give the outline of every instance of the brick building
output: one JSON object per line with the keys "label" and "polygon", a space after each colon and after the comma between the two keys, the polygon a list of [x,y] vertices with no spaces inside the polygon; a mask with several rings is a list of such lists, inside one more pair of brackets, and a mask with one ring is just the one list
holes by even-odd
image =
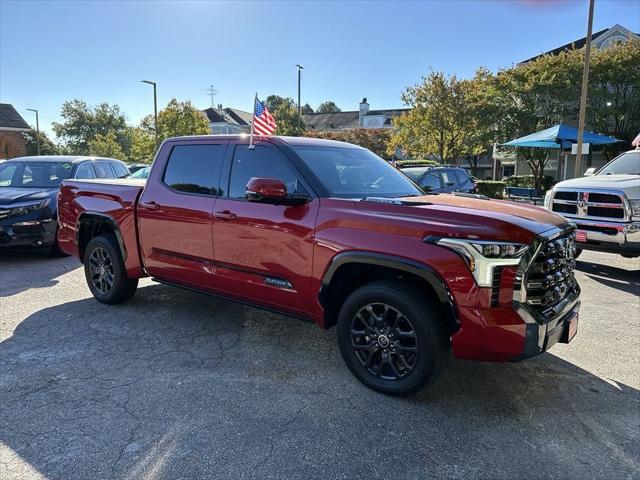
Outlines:
{"label": "brick building", "polygon": [[31,129],[27,123],[20,115],[11,104],[0,103],[0,160],[4,160],[26,155],[26,142],[22,133]]}

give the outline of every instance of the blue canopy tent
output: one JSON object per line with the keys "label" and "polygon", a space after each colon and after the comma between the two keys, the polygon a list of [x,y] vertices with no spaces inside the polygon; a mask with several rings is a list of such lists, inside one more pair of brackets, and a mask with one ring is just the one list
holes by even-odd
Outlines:
{"label": "blue canopy tent", "polygon": [[[538,148],[557,149],[558,168],[557,173],[560,178],[561,164],[561,154],[563,149],[571,148],[571,145],[577,143],[578,131],[576,128],[561,124],[554,126],[510,141],[502,144],[500,146],[517,147],[529,147]],[[583,143],[587,143],[593,145],[603,145],[612,144],[625,141],[604,135],[585,131],[583,135]],[[589,164],[591,161],[591,151],[589,154]]]}
{"label": "blue canopy tent", "polygon": [[[577,143],[578,131],[576,128],[561,124],[509,141],[500,145],[502,146],[521,147],[548,148],[558,148],[562,145],[563,148],[570,148],[572,143]],[[583,137],[583,143],[588,143],[594,145],[602,145],[624,142],[615,138],[595,133],[585,131]]]}

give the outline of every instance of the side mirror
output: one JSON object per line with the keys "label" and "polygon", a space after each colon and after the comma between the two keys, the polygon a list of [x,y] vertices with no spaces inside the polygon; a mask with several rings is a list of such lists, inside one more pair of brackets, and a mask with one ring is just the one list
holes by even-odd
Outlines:
{"label": "side mirror", "polygon": [[425,185],[421,188],[426,192],[432,192],[434,189],[432,185]]}
{"label": "side mirror", "polygon": [[268,203],[278,203],[287,198],[287,190],[283,180],[272,178],[261,178],[253,177],[248,182],[245,195],[249,201]]}

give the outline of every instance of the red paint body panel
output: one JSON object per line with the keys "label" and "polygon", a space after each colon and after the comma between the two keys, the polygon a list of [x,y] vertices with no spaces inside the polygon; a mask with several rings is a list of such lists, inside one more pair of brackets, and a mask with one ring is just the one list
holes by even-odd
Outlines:
{"label": "red paint body panel", "polygon": [[[160,181],[170,146],[164,142],[144,188],[137,182],[65,181],[59,199],[60,247],[69,254],[78,255],[76,232],[77,220],[82,213],[98,212],[108,216],[117,223],[127,252],[126,267],[130,278],[150,275],[159,279],[309,318],[325,327],[324,311],[318,297],[326,271],[338,253],[352,251],[377,253],[409,260],[429,267],[444,284],[451,297],[460,328],[450,337],[456,357],[480,360],[507,361],[522,355],[526,334],[526,323],[512,307],[513,289],[517,269],[508,266],[503,272],[497,306],[491,306],[491,288],[479,288],[465,261],[452,250],[422,241],[425,237],[440,236],[513,241],[529,245],[539,233],[563,224],[562,218],[543,209],[515,204],[443,195],[409,198],[416,205],[402,205],[316,197],[302,206],[277,205],[210,196],[175,193]],[[195,137],[182,140],[191,144],[207,140]]]}

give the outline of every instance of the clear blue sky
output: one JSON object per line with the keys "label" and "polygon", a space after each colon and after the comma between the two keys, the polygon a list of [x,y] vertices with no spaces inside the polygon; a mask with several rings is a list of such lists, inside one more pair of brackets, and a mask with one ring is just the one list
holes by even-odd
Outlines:
{"label": "clear blue sky", "polygon": [[[461,0],[409,2],[227,2],[25,1],[0,0],[0,102],[13,104],[29,123],[36,123],[26,108],[39,108],[42,129],[50,131],[50,122],[57,120],[62,102],[77,97],[93,105],[103,101],[119,104],[132,124],[152,111],[152,88],[139,82],[143,79],[157,80],[160,106],[171,98],[188,99],[202,109],[211,103],[203,90],[212,83],[218,91],[215,103],[250,110],[255,91],[263,97],[271,93],[295,97],[297,85],[295,63],[303,64],[302,102],[316,107],[321,101],[332,99],[344,110],[355,110],[360,99],[367,96],[372,108],[401,108],[400,94],[406,86],[414,84],[431,68],[468,77],[481,65],[495,70],[585,36],[588,0]],[[594,31],[619,24],[640,33],[640,0],[596,0]]]}

